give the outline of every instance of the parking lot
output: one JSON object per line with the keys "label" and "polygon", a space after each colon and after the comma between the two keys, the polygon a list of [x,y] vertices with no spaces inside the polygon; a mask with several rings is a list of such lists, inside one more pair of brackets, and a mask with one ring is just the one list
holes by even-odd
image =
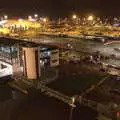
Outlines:
{"label": "parking lot", "polygon": [[76,94],[80,94],[93,85],[97,84],[102,79],[107,75],[102,72],[100,72],[99,67],[100,66],[95,66],[91,64],[92,65],[88,64],[83,64],[79,63],[81,64],[67,63],[69,64],[60,65],[58,69],[59,69],[60,73],[59,71],[59,77],[56,81],[52,82],[49,84],[47,86],[53,89],[58,90],[58,91],[67,95],[72,96]]}

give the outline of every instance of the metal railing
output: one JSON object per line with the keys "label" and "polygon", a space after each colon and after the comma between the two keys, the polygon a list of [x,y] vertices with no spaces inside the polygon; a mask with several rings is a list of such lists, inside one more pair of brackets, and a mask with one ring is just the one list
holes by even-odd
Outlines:
{"label": "metal railing", "polygon": [[37,89],[41,90],[42,93],[43,91],[46,95],[55,97],[56,98],[64,102],[65,103],[69,104],[69,106],[72,102],[72,98],[61,93],[52,89],[47,87],[44,85],[40,83],[37,84]]}

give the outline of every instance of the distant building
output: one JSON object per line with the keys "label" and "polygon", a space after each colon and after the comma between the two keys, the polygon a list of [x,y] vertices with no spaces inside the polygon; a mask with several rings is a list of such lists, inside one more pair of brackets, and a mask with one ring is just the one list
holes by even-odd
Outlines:
{"label": "distant building", "polygon": [[52,47],[44,48],[44,47],[40,49],[40,63],[42,67],[45,66],[54,67],[59,65],[59,49],[55,48],[56,47]]}

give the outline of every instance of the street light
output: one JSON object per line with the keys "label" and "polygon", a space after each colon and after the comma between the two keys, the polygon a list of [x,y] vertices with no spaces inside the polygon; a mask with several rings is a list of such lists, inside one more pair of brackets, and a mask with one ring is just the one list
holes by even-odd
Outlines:
{"label": "street light", "polygon": [[69,120],[72,120],[72,116],[74,107],[77,107],[74,105],[75,99],[76,98],[72,97],[72,100],[70,113]]}
{"label": "street light", "polygon": [[4,15],[4,19],[8,19],[8,16],[6,15]]}
{"label": "street light", "polygon": [[31,20],[32,18],[32,16],[28,16],[28,19]]}
{"label": "street light", "polygon": [[43,22],[47,22],[47,19],[45,18],[43,18]]}
{"label": "street light", "polygon": [[93,21],[94,19],[95,18],[91,15],[90,16],[89,15],[87,19],[89,20],[87,21]]}
{"label": "street light", "polygon": [[21,18],[18,19],[19,22],[23,22],[25,20]]}
{"label": "street light", "polygon": [[74,19],[78,18],[76,17],[78,16],[74,14],[72,17]]}
{"label": "street light", "polygon": [[28,20],[32,22],[35,22],[37,20],[31,16],[28,16]]}
{"label": "street light", "polygon": [[46,31],[48,26],[48,18],[47,17],[43,17],[42,20],[43,23],[42,26],[43,24],[42,29],[44,31]]}
{"label": "street light", "polygon": [[74,96],[73,98],[72,96],[72,104],[74,104],[75,100]]}
{"label": "street light", "polygon": [[72,18],[75,24],[78,24],[79,22],[78,16],[75,14],[72,16]]}
{"label": "street light", "polygon": [[38,16],[38,14],[35,14],[34,17],[37,18]]}

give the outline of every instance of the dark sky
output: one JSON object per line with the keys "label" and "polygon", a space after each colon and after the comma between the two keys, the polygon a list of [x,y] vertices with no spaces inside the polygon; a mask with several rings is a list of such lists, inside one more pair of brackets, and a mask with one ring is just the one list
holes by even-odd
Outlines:
{"label": "dark sky", "polygon": [[52,16],[50,17],[59,16],[68,16],[72,14],[73,13],[78,13],[80,15],[82,14],[93,13],[99,16],[100,15],[109,15],[113,16],[120,15],[120,0],[0,0],[0,10],[3,11],[10,13],[13,13],[15,15],[23,15],[32,13],[37,12],[41,14],[41,15]]}

